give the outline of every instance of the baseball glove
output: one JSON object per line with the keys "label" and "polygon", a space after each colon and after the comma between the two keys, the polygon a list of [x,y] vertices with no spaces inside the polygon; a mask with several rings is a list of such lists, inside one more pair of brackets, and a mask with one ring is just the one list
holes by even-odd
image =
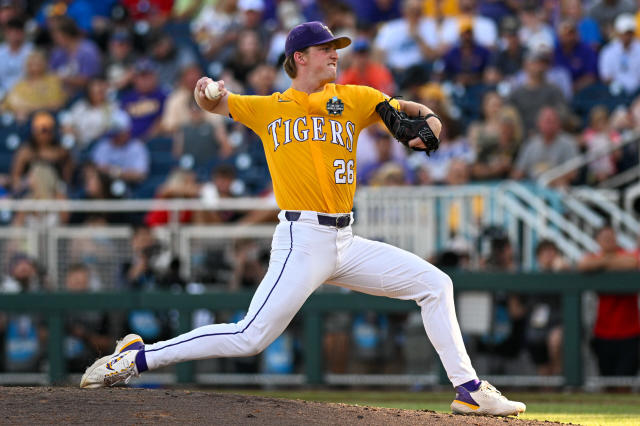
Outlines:
{"label": "baseball glove", "polygon": [[382,120],[393,136],[395,138],[406,146],[409,147],[409,141],[417,137],[423,141],[426,148],[411,148],[417,151],[425,151],[428,157],[433,152],[437,150],[439,146],[439,140],[434,134],[426,120],[433,116],[441,120],[436,114],[427,114],[426,116],[410,117],[404,112],[393,107],[388,100],[384,100],[376,105],[375,111],[380,115]]}

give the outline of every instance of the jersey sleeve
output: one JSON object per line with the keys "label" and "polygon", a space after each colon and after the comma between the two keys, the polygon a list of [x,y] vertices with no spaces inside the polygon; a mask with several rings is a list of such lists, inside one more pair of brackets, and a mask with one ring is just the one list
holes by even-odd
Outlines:
{"label": "jersey sleeve", "polygon": [[[382,121],[375,109],[377,104],[389,98],[389,96],[377,90],[367,86],[355,86],[358,93],[356,93],[357,98],[363,106],[362,110],[365,114],[362,118],[362,128],[365,128],[377,122]],[[397,99],[392,99],[391,103],[395,108],[399,108],[399,103]]]}
{"label": "jersey sleeve", "polygon": [[257,112],[262,110],[261,103],[264,103],[264,96],[252,96],[233,94],[228,94],[228,104],[230,115],[233,120],[241,123],[255,131],[259,126],[262,115]]}

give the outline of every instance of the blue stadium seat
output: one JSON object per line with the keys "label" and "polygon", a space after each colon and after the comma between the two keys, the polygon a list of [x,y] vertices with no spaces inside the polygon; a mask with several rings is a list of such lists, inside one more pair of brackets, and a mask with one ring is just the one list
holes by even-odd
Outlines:
{"label": "blue stadium seat", "polygon": [[132,189],[132,197],[139,199],[147,199],[154,198],[157,189],[166,179],[166,175],[152,175]]}
{"label": "blue stadium seat", "polygon": [[171,138],[167,137],[156,137],[151,139],[147,142],[147,146],[150,152],[154,153],[159,152],[172,153],[172,145],[173,143]]}
{"label": "blue stadium seat", "polygon": [[156,176],[157,175],[168,175],[171,170],[178,165],[178,161],[172,157],[171,153],[165,152],[155,152],[151,151],[150,154],[151,160],[150,175]]}
{"label": "blue stadium seat", "polygon": [[0,174],[6,174],[10,173],[13,156],[13,154],[11,153],[4,152],[0,152]]}

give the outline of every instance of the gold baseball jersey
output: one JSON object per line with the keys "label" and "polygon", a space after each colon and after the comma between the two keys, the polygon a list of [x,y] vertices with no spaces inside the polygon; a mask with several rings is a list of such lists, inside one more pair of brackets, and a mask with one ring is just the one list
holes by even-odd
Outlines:
{"label": "gold baseball jersey", "polygon": [[[307,210],[328,213],[347,213],[352,210],[356,181],[356,153],[357,141],[360,131],[380,119],[374,107],[388,96],[374,89],[366,86],[326,84],[322,91],[309,94],[290,88],[283,93],[277,92],[269,96],[249,96],[229,94],[228,101],[229,110],[233,119],[244,124],[255,132],[262,141],[272,179],[276,200],[281,210]],[[398,108],[398,102],[393,99],[392,104]]]}

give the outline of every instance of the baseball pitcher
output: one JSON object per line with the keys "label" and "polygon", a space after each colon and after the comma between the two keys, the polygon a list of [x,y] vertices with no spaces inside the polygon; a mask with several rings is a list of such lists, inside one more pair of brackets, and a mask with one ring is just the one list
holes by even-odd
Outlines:
{"label": "baseball pitcher", "polygon": [[309,296],[324,282],[373,295],[414,300],[420,306],[424,327],[457,393],[451,407],[457,414],[516,415],[526,410],[523,403],[509,400],[487,382],[478,380],[465,348],[455,313],[452,281],[446,274],[416,255],[386,244],[354,236],[352,232],[352,209],[356,180],[356,147],[359,133],[369,125],[382,120],[396,138],[412,149],[430,152],[437,149],[441,123],[430,109],[418,103],[393,99],[370,87],[334,84],[338,63],[338,50],[351,44],[348,37],[334,37],[328,28],[320,22],[307,22],[293,28],[286,39],[284,68],[293,81],[288,91],[267,96],[245,96],[231,93],[225,89],[223,81],[215,82],[205,76],[198,81],[194,95],[199,106],[209,112],[228,116],[252,129],[262,140],[280,213],[273,240],[269,267],[250,304],[246,317],[237,323],[207,325],[166,341],[146,345],[138,335],[128,335],[117,344],[114,354],[101,358],[86,370],[79,386],[89,388],[109,386],[150,370],[181,362],[216,357],[244,357],[260,353],[281,334]]}

